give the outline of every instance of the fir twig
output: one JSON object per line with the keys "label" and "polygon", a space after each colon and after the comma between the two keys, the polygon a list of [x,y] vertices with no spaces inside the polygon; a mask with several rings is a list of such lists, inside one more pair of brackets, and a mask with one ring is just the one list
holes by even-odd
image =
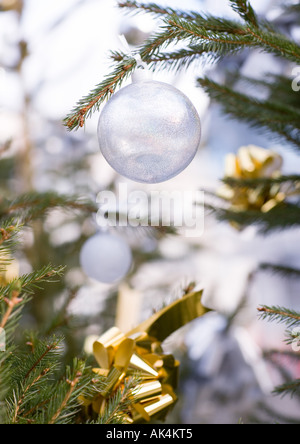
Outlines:
{"label": "fir twig", "polygon": [[82,373],[81,371],[77,371],[75,377],[71,380],[67,379],[66,381],[69,386],[70,387],[65,396],[59,407],[49,422],[49,424],[55,424],[58,419],[61,415],[63,411],[66,407],[68,404],[77,385],[79,384]]}
{"label": "fir twig", "polygon": [[264,271],[269,271],[274,273],[279,274],[286,278],[290,279],[291,278],[300,278],[300,269],[298,269],[291,267],[273,264],[267,263],[263,263],[260,265],[260,269]]}
{"label": "fir twig", "polygon": [[102,417],[99,417],[98,424],[108,425],[113,424],[124,424],[124,417],[128,411],[128,407],[134,403],[134,391],[139,383],[140,379],[139,375],[137,374],[125,382],[124,388],[118,390],[114,396],[110,399],[104,413]]}
{"label": "fir twig", "polygon": [[27,372],[24,378],[26,381],[30,375],[39,365],[45,358],[46,356],[54,350],[57,350],[59,345],[60,341],[56,341],[49,345],[47,345],[45,350],[38,358]]}
{"label": "fir twig", "polygon": [[4,298],[4,300],[7,305],[7,309],[2,318],[2,320],[0,324],[0,327],[4,329],[14,310],[22,301],[23,303],[23,299],[19,297],[21,292],[16,291],[16,290],[12,292],[12,296],[9,300],[9,298]]}
{"label": "fir twig", "polygon": [[227,184],[233,187],[244,187],[255,188],[260,185],[271,186],[277,184],[283,184],[288,183],[295,184],[295,186],[300,185],[300,175],[295,174],[293,175],[284,175],[274,178],[265,178],[265,177],[250,179],[237,179],[229,177],[224,178],[222,181]]}
{"label": "fir twig", "polygon": [[233,222],[242,228],[251,225],[256,225],[261,233],[268,234],[278,230],[283,230],[298,226],[300,223],[300,206],[286,203],[279,204],[271,210],[265,213],[258,210],[252,209],[245,211],[239,211],[226,208],[222,208],[212,204],[206,203],[205,208],[210,211],[221,221]]}
{"label": "fir twig", "polygon": [[60,207],[66,209],[84,211],[90,213],[94,213],[97,209],[96,205],[90,201],[82,199],[77,196],[71,196],[61,195],[54,192],[40,193],[33,192],[22,195],[10,203],[3,203],[0,209],[0,218],[17,218],[23,222],[23,224],[27,224],[32,220],[36,219],[43,216],[48,213],[49,210]]}
{"label": "fir twig", "polygon": [[299,379],[287,383],[277,387],[276,388],[273,393],[278,395],[282,395],[285,396],[289,393],[292,397],[296,395],[300,395],[300,379]]}
{"label": "fir twig", "polygon": [[[23,402],[28,392],[45,376],[50,372],[50,368],[46,368],[28,385],[27,385],[23,392],[23,393],[19,400],[15,409],[15,412],[13,416],[12,422],[13,424],[17,423],[17,419],[19,415],[22,405]],[[33,408],[32,411],[34,410]]]}
{"label": "fir twig", "polygon": [[250,23],[255,26],[258,27],[258,20],[256,15],[253,9],[248,0],[230,0],[230,2],[234,11],[238,12],[238,13],[245,21]]}
{"label": "fir twig", "polygon": [[291,327],[295,325],[300,324],[300,314],[295,311],[280,307],[272,307],[265,306],[258,308],[258,310],[262,319],[266,319],[270,321],[274,321],[279,323],[283,323],[287,325],[289,327]]}
{"label": "fir twig", "polygon": [[110,75],[101,83],[88,95],[79,101],[77,105],[64,121],[69,130],[77,129],[84,126],[86,118],[90,116],[94,110],[98,110],[101,104],[115,93],[116,89],[124,82],[133,71],[137,63],[135,59],[128,59],[119,63],[112,74]]}
{"label": "fir twig", "polygon": [[127,9],[137,14],[143,12],[145,12],[160,16],[171,15],[176,15],[179,17],[187,19],[192,19],[196,16],[193,14],[188,12],[176,10],[170,7],[165,7],[158,5],[154,3],[147,3],[147,4],[135,1],[125,1],[118,3],[119,8]]}
{"label": "fir twig", "polygon": [[220,85],[207,78],[197,80],[200,84],[210,96],[221,104],[226,114],[231,115],[240,120],[243,120],[249,123],[254,127],[261,129],[262,128],[266,129],[283,137],[294,145],[299,149],[300,147],[300,132],[298,127],[298,123],[300,118],[300,113],[298,109],[289,106],[282,103],[268,101],[262,101],[250,97],[234,90],[224,85]]}

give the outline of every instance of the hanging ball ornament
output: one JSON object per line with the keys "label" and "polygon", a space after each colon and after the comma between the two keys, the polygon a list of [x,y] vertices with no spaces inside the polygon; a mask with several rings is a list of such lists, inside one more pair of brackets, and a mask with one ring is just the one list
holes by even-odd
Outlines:
{"label": "hanging ball ornament", "polygon": [[103,232],[91,237],[83,246],[80,255],[80,263],[86,275],[100,282],[108,284],[115,284],[124,278],[131,268],[132,260],[132,253],[130,248],[124,240],[118,236]]}
{"label": "hanging ball ornament", "polygon": [[201,125],[199,115],[190,100],[179,90],[168,84],[147,79],[143,74],[140,78],[138,71],[133,83],[123,88],[110,99],[101,113],[98,128],[98,136],[101,150],[108,163],[120,174],[134,181],[151,184],[163,182],[171,179],[179,174],[191,163],[197,152],[201,137]]}

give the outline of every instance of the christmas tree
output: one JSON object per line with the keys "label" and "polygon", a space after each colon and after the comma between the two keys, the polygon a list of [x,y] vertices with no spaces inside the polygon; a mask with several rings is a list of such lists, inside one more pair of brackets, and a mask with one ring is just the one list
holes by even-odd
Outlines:
{"label": "christmas tree", "polygon": [[[79,290],[80,284],[74,285],[70,276],[63,279],[64,267],[48,265],[50,257],[55,264],[78,265],[73,257],[93,231],[89,222],[98,209],[93,199],[78,197],[75,186],[71,197],[54,191],[40,192],[33,191],[33,169],[30,159],[37,141],[28,136],[28,118],[33,98],[28,94],[24,97],[24,112],[25,144],[20,155],[7,154],[13,141],[8,140],[2,145],[0,166],[2,180],[0,257],[2,273],[0,295],[0,374],[0,419],[2,423],[23,424],[91,423],[114,424],[162,419],[176,400],[175,389],[178,364],[173,356],[163,354],[161,343],[174,331],[207,311],[199,302],[203,292],[196,292],[194,284],[189,284],[182,292],[178,301],[166,307],[120,340],[120,331],[110,331],[93,344],[95,358],[81,354],[84,336],[90,318],[73,319],[69,309]],[[267,135],[283,147],[281,154],[249,144],[237,153],[227,156],[225,176],[219,189],[207,191],[206,212],[239,233],[252,225],[265,237],[276,231],[283,232],[299,226],[299,175],[282,173],[283,154],[294,150],[297,155],[299,146],[298,83],[292,73],[300,62],[300,49],[295,37],[299,19],[299,4],[282,5],[279,17],[268,18],[258,15],[247,0],[229,0],[236,17],[229,19],[195,11],[177,10],[159,5],[131,1],[118,3],[121,10],[134,14],[147,14],[158,19],[159,29],[137,48],[130,51],[112,51],[111,56],[114,66],[112,72],[79,102],[64,122],[69,132],[84,127],[87,119],[107,101],[142,64],[152,70],[183,72],[191,66],[209,65],[212,74],[197,79],[198,84],[223,111],[223,115],[243,122]],[[262,318],[285,323],[288,327],[288,351],[268,351],[265,356],[280,370],[284,383],[274,390],[278,394],[300,395],[296,370],[288,373],[283,359],[288,358],[288,365],[297,368],[299,356],[294,350],[298,349],[300,314],[292,307],[261,305],[258,310]],[[68,210],[68,223],[86,224],[87,229],[73,242],[53,247],[53,233],[49,227],[49,212],[59,209]],[[298,267],[279,263],[262,263],[249,277],[245,297],[226,319],[225,335],[246,304],[249,290],[258,273],[271,271],[291,280],[300,276]],[[281,62],[281,72],[249,77],[242,74],[241,67],[252,52],[259,51]],[[113,317],[117,302],[116,291],[112,291],[96,321],[101,323],[103,333],[114,324],[108,317]],[[155,228],[127,228],[145,239],[163,239],[175,230],[164,227],[161,220]],[[9,276],[13,256],[26,257],[33,269],[22,275]],[[160,257],[158,252],[133,248],[135,261],[134,274],[140,266]],[[4,15],[11,10],[21,19],[26,1],[5,2],[0,3]],[[18,62],[13,68],[19,76],[29,54],[26,41],[20,41]],[[71,174],[85,167],[82,154],[67,166]],[[16,171],[21,171],[23,194],[16,189],[11,178]],[[20,249],[20,239],[25,238],[29,226],[34,242]],[[164,407],[159,410],[148,402],[149,393],[154,393]],[[288,418],[277,415],[269,408],[267,420],[289,422]],[[147,364],[147,369],[138,364],[129,371],[133,355]],[[152,372],[151,386],[144,387],[143,371]],[[95,185],[90,184],[83,189],[88,196]],[[71,132],[64,135],[72,145]],[[133,333],[145,335],[133,340]],[[264,413],[256,421],[265,421]],[[228,124],[227,131],[231,131],[232,119]],[[147,395],[143,398],[141,394],[147,387]],[[105,218],[112,217],[107,210]]]}

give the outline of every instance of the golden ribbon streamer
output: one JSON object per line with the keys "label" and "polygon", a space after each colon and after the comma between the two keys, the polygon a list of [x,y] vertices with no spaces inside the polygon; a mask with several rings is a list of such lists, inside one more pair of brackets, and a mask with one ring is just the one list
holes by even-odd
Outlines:
{"label": "golden ribbon streamer", "polygon": [[129,414],[124,414],[124,418],[127,423],[149,422],[154,416],[158,419],[164,419],[169,410],[177,401],[175,391],[178,381],[178,372],[180,363],[171,355],[163,354],[161,343],[173,333],[188,323],[210,311],[201,304],[202,291],[189,294],[160,311],[131,331],[126,334],[122,333],[118,328],[114,327],[101,336],[93,345],[94,357],[101,368],[93,369],[96,374],[106,377],[105,386],[100,395],[92,401],[81,399],[82,403],[88,408],[92,405],[93,411],[99,415],[103,414],[107,403],[119,387],[122,387],[128,378],[137,372],[141,382],[134,390],[132,403]]}

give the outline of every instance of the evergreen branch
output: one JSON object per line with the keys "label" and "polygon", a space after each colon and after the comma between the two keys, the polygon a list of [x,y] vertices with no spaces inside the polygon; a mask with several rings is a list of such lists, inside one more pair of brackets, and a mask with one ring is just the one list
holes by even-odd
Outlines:
{"label": "evergreen branch", "polygon": [[57,267],[54,267],[50,264],[41,269],[28,274],[26,274],[12,281],[5,287],[0,287],[0,300],[6,297],[10,297],[13,292],[17,290],[22,295],[26,294],[28,295],[33,293],[36,288],[40,289],[39,284],[46,282],[53,282],[53,278],[61,276],[65,268],[61,266]]}
{"label": "evergreen branch", "polygon": [[127,9],[135,13],[139,13],[144,12],[149,13],[160,16],[171,15],[175,15],[182,18],[187,19],[194,19],[195,14],[182,11],[176,10],[170,7],[163,7],[153,3],[146,4],[135,1],[125,1],[118,3],[119,8]]}
{"label": "evergreen branch", "polygon": [[140,378],[138,374],[125,381],[124,389],[119,389],[114,396],[110,399],[103,415],[100,416],[97,422],[99,424],[105,425],[116,424],[124,424],[124,417],[128,411],[129,406],[134,403],[134,391],[140,382]]}
{"label": "evergreen branch", "polygon": [[295,325],[300,324],[300,314],[295,311],[280,307],[272,307],[264,306],[259,308],[258,307],[259,314],[260,312],[260,317],[265,320],[266,319],[270,321],[270,322],[275,321],[279,323],[283,323],[287,325],[289,327],[291,327]]}
{"label": "evergreen branch", "polygon": [[271,210],[265,213],[258,210],[253,209],[245,211],[240,211],[229,209],[219,208],[213,205],[207,203],[205,207],[214,213],[217,218],[221,221],[233,222],[242,228],[249,225],[255,225],[259,226],[260,232],[266,234],[276,230],[283,230],[300,225],[300,208],[296,205],[284,203],[278,205]]}
{"label": "evergreen branch", "polygon": [[186,69],[192,64],[204,56],[206,56],[206,62],[208,59],[216,61],[218,56],[210,53],[206,48],[197,46],[190,46],[189,48],[167,53],[168,52],[162,53],[154,54],[149,61],[151,69],[166,69],[173,70],[177,71],[184,68]]}
{"label": "evergreen branch", "polygon": [[55,424],[65,408],[66,408],[69,402],[76,387],[79,383],[82,376],[82,372],[81,371],[77,371],[75,377],[71,380],[67,379],[66,381],[69,386],[70,387],[65,396],[59,407],[55,413],[52,417],[49,423],[50,424]]}
{"label": "evergreen branch", "polygon": [[251,23],[253,26],[258,27],[258,20],[256,15],[253,9],[248,0],[229,0],[232,5],[233,10],[237,12],[245,21]]}
{"label": "evergreen branch", "polygon": [[282,6],[284,9],[284,13],[287,14],[293,14],[293,16],[294,18],[296,14],[296,22],[299,23],[300,19],[300,4],[292,4],[288,5],[282,5]]}
{"label": "evergreen branch", "polygon": [[72,368],[67,367],[66,376],[64,380],[59,382],[53,389],[53,393],[51,397],[50,404],[47,410],[47,417],[41,417],[42,423],[53,424],[61,424],[70,423],[71,419],[80,411],[81,407],[79,396],[88,397],[98,393],[96,383],[102,384],[101,380],[95,382],[95,379],[91,369],[85,367],[85,362],[75,359],[74,360]]}
{"label": "evergreen branch", "polygon": [[12,226],[7,229],[3,228],[0,228],[0,246],[5,242],[9,240],[14,232],[15,227],[13,226]]}
{"label": "evergreen branch", "polygon": [[13,424],[17,423],[17,421],[22,405],[27,394],[40,380],[50,372],[50,368],[45,368],[30,384],[26,386],[24,391],[22,395],[18,401],[16,406],[12,421]]}
{"label": "evergreen branch", "polygon": [[251,126],[259,128],[264,128],[283,137],[294,145],[299,149],[300,145],[300,140],[299,121],[300,115],[299,111],[292,107],[279,103],[267,101],[261,101],[251,98],[244,94],[237,92],[226,86],[218,84],[207,78],[197,80],[200,84],[211,97],[222,105],[225,113],[231,115],[239,120],[243,120],[251,124]]}
{"label": "evergreen branch", "polygon": [[119,2],[119,8],[125,8],[136,13],[148,12],[162,17],[169,16],[169,18],[174,17],[185,20],[192,21],[199,26],[203,27],[209,31],[224,33],[239,34],[243,35],[245,32],[237,21],[234,21],[219,17],[215,17],[208,14],[202,15],[200,13],[193,11],[188,12],[174,9],[169,7],[163,7],[153,3],[148,4],[140,3],[135,1]]}
{"label": "evergreen branch", "polygon": [[285,175],[273,178],[265,178],[265,177],[250,179],[237,179],[229,177],[225,177],[222,182],[233,187],[244,187],[255,188],[260,185],[269,186],[288,183],[295,184],[297,187],[300,183],[300,175],[295,174],[293,175]]}
{"label": "evergreen branch", "polygon": [[71,113],[64,119],[64,123],[70,131],[84,126],[85,121],[95,110],[99,110],[100,105],[114,94],[116,90],[132,73],[137,64],[136,59],[128,59],[118,64],[114,71],[111,75],[107,76],[105,80],[101,83],[88,95],[81,99]]}
{"label": "evergreen branch", "polygon": [[4,298],[4,300],[7,305],[7,309],[2,318],[2,320],[0,324],[0,327],[4,329],[14,310],[22,301],[23,303],[23,299],[19,297],[21,292],[15,291],[12,292],[12,296],[10,299],[6,298]]}
{"label": "evergreen branch", "polygon": [[[174,70],[176,71],[180,69],[187,68],[196,61],[203,57],[207,56],[206,59],[211,59],[215,61],[217,60],[217,56],[207,52],[206,48],[198,46],[192,46],[192,45],[188,48],[179,50],[171,52],[164,52],[158,53],[156,52],[149,57],[145,55],[145,60],[147,60],[150,69],[154,70],[165,69]],[[119,52],[112,52],[110,57],[117,62],[122,61],[126,54]]]}
{"label": "evergreen branch", "polygon": [[0,287],[0,314],[2,314],[1,326],[5,327],[7,344],[14,332],[22,311],[24,305],[30,300],[30,296],[34,294],[35,289],[40,289],[40,283],[53,281],[53,278],[61,275],[65,267],[61,267],[53,268],[50,264],[40,270],[35,272],[30,273],[14,280],[4,287]]}
{"label": "evergreen branch", "polygon": [[286,337],[285,342],[288,346],[296,344],[297,346],[298,347],[300,343],[300,333],[299,328],[296,328],[291,331],[287,331],[286,333]]}
{"label": "evergreen branch", "polygon": [[12,225],[12,220],[3,221],[2,226],[0,229],[0,271],[5,271],[7,267],[11,261],[11,254],[15,247],[17,243],[17,236],[21,227],[20,225]]}
{"label": "evergreen branch", "polygon": [[187,39],[193,42],[199,40],[203,42],[208,41],[212,43],[219,44],[213,46],[214,51],[223,54],[227,48],[227,50],[237,46],[241,49],[245,46],[250,46],[255,45],[249,35],[244,31],[242,26],[236,26],[237,35],[232,35],[228,33],[218,34],[219,30],[215,30],[207,29],[205,25],[201,26],[191,22],[174,16],[166,20],[167,28],[176,34],[178,39]]}
{"label": "evergreen branch", "polygon": [[259,47],[263,47],[266,52],[273,53],[278,56],[283,57],[295,63],[300,63],[300,47],[294,42],[290,40],[286,37],[278,33],[270,32],[262,30],[259,30],[254,27],[249,26],[247,29],[248,33],[253,37],[254,41]]}
{"label": "evergreen branch", "polygon": [[272,73],[266,73],[264,77],[259,79],[252,78],[235,73],[232,78],[232,84],[234,83],[241,82],[245,83],[245,89],[249,89],[249,86],[253,87],[256,91],[258,86],[259,87],[263,88],[269,98],[271,102],[283,103],[292,107],[297,111],[299,110],[299,106],[298,96],[291,87],[292,82],[293,78],[288,77],[279,75],[275,75]]}
{"label": "evergreen branch", "polygon": [[277,395],[281,395],[285,396],[285,395],[289,394],[293,397],[295,395],[300,395],[300,379],[294,381],[292,381],[277,387],[276,388],[273,393]]}
{"label": "evergreen branch", "polygon": [[265,263],[261,264],[259,268],[264,271],[269,271],[280,274],[281,275],[286,278],[300,278],[300,269],[297,269],[290,267],[278,265],[274,264]]}
{"label": "evergreen branch", "polygon": [[[133,1],[121,2],[119,6],[123,8],[146,11],[165,16],[165,25],[141,47],[139,53],[143,61],[151,65],[152,69],[156,69],[156,65],[181,68],[187,66],[202,55],[212,60],[217,60],[226,55],[235,54],[245,48],[256,48],[285,58],[296,63],[300,63],[300,49],[297,44],[280,34],[269,30],[267,25],[258,29],[256,16],[248,1],[244,0],[232,0],[233,6],[248,23],[244,25],[237,22],[210,16],[203,16],[194,12],[182,13],[171,8],[163,8],[153,3],[147,5]],[[118,63],[112,74],[107,76],[91,93],[79,101],[77,105],[64,121],[69,130],[77,129],[84,126],[85,121],[95,110],[99,110],[100,105],[114,94],[118,86],[133,72],[137,65],[136,60],[120,53],[114,52],[111,57]],[[299,112],[294,108],[293,110],[283,103],[278,112],[279,103],[273,102],[265,105],[265,115],[259,120],[259,111],[264,103],[255,104],[252,100],[250,117],[243,108],[242,118],[253,121],[255,116],[255,124],[269,129],[273,132],[276,132],[294,144],[300,146],[300,138],[297,132],[297,118],[299,122]],[[179,42],[186,42],[189,52],[173,52],[169,54],[157,54],[167,46]],[[250,100],[246,95],[244,98],[240,97],[240,108],[246,98]],[[284,119],[284,112],[288,113]],[[266,105],[275,105],[271,107]]]}
{"label": "evergreen branch", "polygon": [[[51,373],[53,375],[58,365],[58,357],[62,354],[59,345],[62,340],[56,338],[46,341],[41,341],[31,335],[30,345],[32,350],[28,354],[28,349],[22,350],[17,353],[10,354],[2,363],[2,369],[9,369],[9,379],[7,379],[7,383],[10,388],[11,393],[6,397],[7,411],[6,415],[8,423],[31,423],[35,422],[37,410],[43,401],[48,398],[50,391],[51,384],[49,385]],[[31,410],[31,417],[27,414]],[[1,385],[6,382],[1,380]]]}
{"label": "evergreen branch", "polygon": [[[148,63],[152,63],[152,69],[156,68],[155,60],[159,53],[170,44],[186,41],[188,48],[191,52],[191,56],[201,53],[213,60],[217,60],[224,55],[233,54],[244,47],[251,44],[252,39],[244,35],[244,32],[240,25],[220,20],[212,25],[208,25],[208,28],[221,27],[228,32],[223,34],[219,31],[211,31],[202,26],[173,16],[165,20],[166,25],[161,28],[163,30],[150,37],[140,49],[140,55],[143,60]],[[159,57],[158,62],[162,61]],[[176,53],[176,58],[179,56]]]}
{"label": "evergreen branch", "polygon": [[40,364],[46,357],[47,355],[53,351],[58,350],[59,345],[61,341],[62,340],[58,340],[54,342],[52,342],[49,346],[47,343],[45,351],[40,355],[25,375],[24,380],[28,379],[30,375]]}
{"label": "evergreen branch", "polygon": [[49,403],[49,399],[47,399],[40,402],[36,405],[35,405],[29,410],[23,413],[22,416],[24,419],[29,417],[35,412],[42,408]]}
{"label": "evergreen branch", "polygon": [[60,207],[66,209],[84,211],[90,213],[94,213],[97,209],[96,205],[89,201],[82,199],[77,196],[71,196],[61,195],[53,192],[41,193],[32,192],[34,193],[25,194],[20,196],[9,204],[3,204],[0,208],[0,218],[18,218],[22,220],[23,224],[27,223],[44,215],[51,209]]}

